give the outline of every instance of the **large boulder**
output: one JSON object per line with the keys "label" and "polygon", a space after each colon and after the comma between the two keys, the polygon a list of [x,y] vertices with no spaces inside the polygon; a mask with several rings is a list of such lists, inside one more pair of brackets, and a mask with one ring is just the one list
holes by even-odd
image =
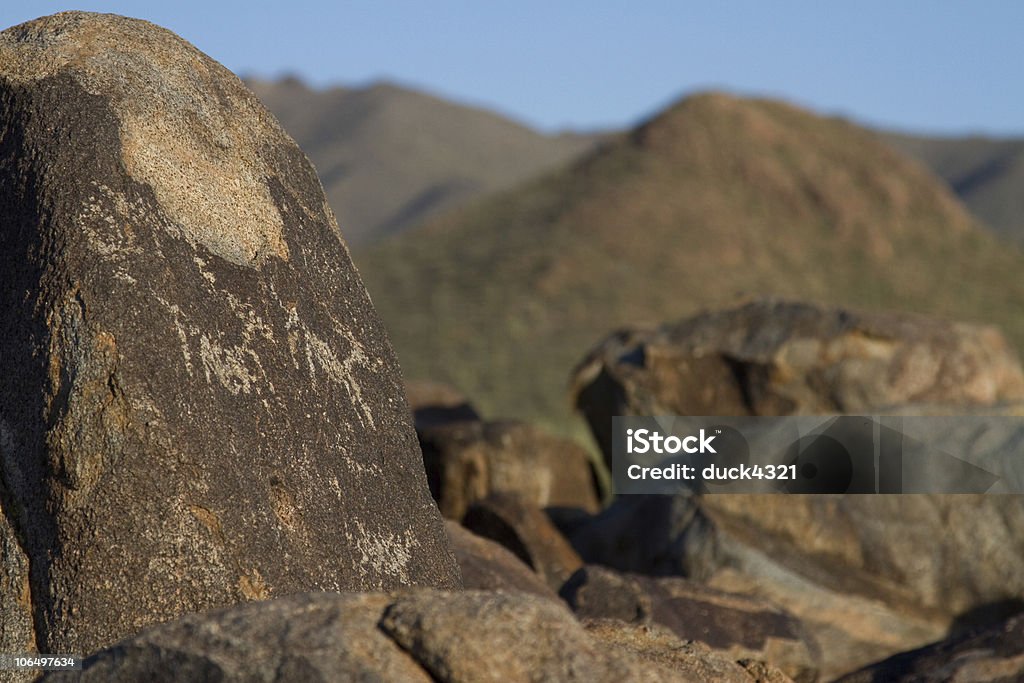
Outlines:
{"label": "large boulder", "polygon": [[[837,674],[935,639],[960,614],[983,605],[1024,597],[1024,500],[1021,496],[925,495],[711,495],[666,497],[660,503],[623,495],[601,517],[575,525],[572,540],[584,559],[638,572],[665,573],[665,566],[731,591],[745,591],[783,604],[820,634],[825,674]],[[613,415],[779,415],[842,412],[939,415],[1016,414],[1024,388],[1020,364],[1000,333],[991,328],[890,313],[860,313],[803,304],[768,301],[702,315],[658,329],[621,332],[606,340],[577,368],[576,399],[608,457]],[[637,544],[638,530],[658,543]],[[960,442],[974,449],[971,439],[950,430]],[[966,421],[954,421],[957,430],[971,427]],[[1016,432],[999,436],[1013,444]]]}
{"label": "large boulder", "polygon": [[494,495],[473,505],[467,512],[462,521],[463,526],[475,533],[500,544],[512,552],[531,568],[555,591],[584,563],[567,540],[544,513],[516,496],[506,495]]}
{"label": "large boulder", "polygon": [[[301,591],[460,585],[458,570],[427,486],[399,372],[387,335],[359,279],[311,164],[238,78],[178,37],[145,21],[71,11],[0,32],[0,490],[3,581],[19,576],[26,559],[35,644],[42,652],[89,652],[154,623],[196,610]],[[20,634],[22,591],[0,593],[0,615]]]}
{"label": "large boulder", "polygon": [[769,415],[858,413],[911,403],[953,405],[990,405],[1024,398],[1024,375],[1017,357],[1001,333],[992,327],[949,322],[909,314],[857,312],[802,303],[766,300],[726,310],[709,312],[655,329],[623,330],[606,338],[574,370],[573,384],[576,404],[590,424],[610,466],[610,415]]}
{"label": "large boulder", "polygon": [[632,574],[623,574],[597,566],[586,566],[577,571],[564,585],[560,593],[580,619],[616,619],[630,623],[663,626],[683,640],[701,642],[732,660],[754,659],[769,662],[797,681],[817,681],[820,662],[817,645],[799,621],[785,611],[765,601],[720,591],[680,578],[655,578]]}
{"label": "large boulder", "polygon": [[463,584],[466,589],[516,591],[530,593],[558,601],[558,595],[544,582],[542,578],[513,553],[498,543],[473,533],[456,522],[446,519],[446,529],[463,578]]}
{"label": "large boulder", "polygon": [[688,646],[669,634],[648,638],[642,633],[616,639],[592,637],[562,604],[530,594],[480,591],[450,592],[421,589],[397,594],[323,594],[301,595],[185,617],[147,630],[88,658],[81,672],[52,673],[44,680],[116,683],[142,681],[209,683],[292,681],[323,683],[338,681],[436,681],[444,683],[555,681],[619,681],[680,682],[698,680],[690,672],[714,672],[716,681],[756,681],[744,668],[706,649]]}
{"label": "large boulder", "polygon": [[551,435],[532,425],[510,421],[478,422],[451,423],[421,430],[420,437],[424,461],[432,493],[444,517],[459,520],[473,503],[492,494],[514,494],[538,507],[576,508],[592,512],[599,508],[597,481],[587,452],[572,440]]}

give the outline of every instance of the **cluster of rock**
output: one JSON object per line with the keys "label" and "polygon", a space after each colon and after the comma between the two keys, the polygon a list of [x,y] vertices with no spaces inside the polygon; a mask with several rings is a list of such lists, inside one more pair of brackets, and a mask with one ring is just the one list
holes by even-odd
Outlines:
{"label": "cluster of rock", "polygon": [[[1024,668],[1018,598],[1024,594],[1024,511],[1019,498],[622,496],[602,510],[595,465],[584,448],[524,423],[485,421],[461,395],[439,385],[404,387],[390,346],[306,158],[236,78],[176,36],[143,21],[74,12],[41,19],[0,33],[0,601],[0,653],[90,653],[83,671],[50,673],[45,680],[284,681],[813,681],[851,672],[847,680],[894,680],[942,669],[964,680],[1019,676]],[[575,374],[576,397],[606,455],[611,415],[782,414],[928,404],[932,410],[1024,400],[1024,374],[997,331],[908,317],[874,316],[770,302],[702,316],[655,331],[619,333],[593,351]],[[32,680],[34,673],[0,671],[0,680]]]}
{"label": "cluster of rock", "polygon": [[[715,495],[665,497],[623,496],[591,520],[568,529],[571,541],[587,560],[625,571],[692,577],[713,588],[759,597],[786,607],[811,632],[822,653],[822,674],[829,678],[892,654],[944,638],[955,624],[958,632],[1024,606],[1024,500],[1015,495],[789,495]],[[573,380],[576,400],[610,463],[610,428],[612,415],[774,415],[878,411],[899,414],[955,415],[973,411],[1019,414],[1024,395],[1024,371],[1001,334],[991,328],[895,314],[866,314],[788,302],[764,301],[706,314],[654,330],[619,331],[598,345],[577,368]]]}

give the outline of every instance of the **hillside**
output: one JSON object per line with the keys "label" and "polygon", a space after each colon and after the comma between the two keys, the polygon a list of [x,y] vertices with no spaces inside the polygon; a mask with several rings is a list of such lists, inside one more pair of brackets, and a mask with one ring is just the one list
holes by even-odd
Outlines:
{"label": "hillside", "polygon": [[920,166],[879,142],[874,134],[841,120],[821,118],[781,103],[709,94],[687,98],[633,131],[613,139],[573,165],[450,213],[422,229],[388,241],[356,256],[364,280],[393,337],[406,376],[448,380],[470,394],[486,413],[532,418],[563,429],[570,423],[565,382],[574,363],[608,331],[626,324],[651,324],[755,295],[777,295],[863,307],[913,310],[1001,324],[1017,345],[1024,341],[1022,254],[999,243],[978,226],[946,186]]}
{"label": "hillside", "polygon": [[592,146],[594,137],[568,135],[546,136],[490,112],[451,103],[426,94],[387,84],[378,84],[363,88],[311,89],[294,77],[277,81],[247,80],[248,84],[313,161],[349,245],[366,244],[386,235],[399,233],[454,205],[483,193],[505,188],[570,159]]}
{"label": "hillside", "polygon": [[924,137],[887,133],[881,136],[888,143],[923,162],[950,185],[975,216],[1004,238],[1024,245],[1024,139],[996,139],[979,137],[953,138]]}

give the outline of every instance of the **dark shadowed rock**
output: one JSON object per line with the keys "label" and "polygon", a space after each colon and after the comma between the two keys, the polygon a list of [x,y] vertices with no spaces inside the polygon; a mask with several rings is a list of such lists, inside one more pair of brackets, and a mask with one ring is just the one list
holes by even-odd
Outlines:
{"label": "dark shadowed rock", "polygon": [[838,683],[937,683],[949,681],[1008,683],[1024,680],[1024,615],[1019,615],[996,625],[942,641],[913,651],[899,654],[840,679]]}
{"label": "dark shadowed rock", "polygon": [[[299,591],[389,588],[408,585],[457,586],[460,580],[440,518],[429,496],[397,364],[387,337],[354,268],[310,163],[265,110],[231,73],[171,33],[148,23],[109,15],[64,13],[11,28],[0,34],[0,476],[0,501],[18,548],[4,530],[5,577],[19,574],[19,554],[28,560],[36,645],[44,652],[86,652],[181,613]],[[0,616],[18,611],[24,592],[0,594]]]}
{"label": "dark shadowed rock", "polygon": [[433,427],[451,423],[480,420],[480,415],[463,394],[453,387],[439,382],[423,381],[407,381],[405,386],[407,399],[413,413],[415,429],[420,432]]}
{"label": "dark shadowed rock", "polygon": [[657,624],[641,624],[624,622],[616,619],[596,618],[585,618],[581,620],[588,635],[611,649],[632,654],[643,661],[658,665],[676,673],[689,681],[713,681],[727,683],[788,683],[791,679],[775,667],[751,660],[743,663],[733,662],[702,643],[694,641],[682,641],[668,629]]}
{"label": "dark shadowed rock", "polygon": [[446,524],[450,542],[461,571],[465,589],[517,591],[531,593],[557,601],[558,596],[534,571],[509,550],[499,544],[471,532],[454,521],[448,520]]}
{"label": "dark shadowed rock", "polygon": [[587,566],[574,573],[559,593],[580,618],[606,618],[641,624],[661,624],[682,639],[699,641],[733,660],[750,659],[768,661],[798,681],[816,681],[819,665],[817,647],[798,621],[788,613],[764,601],[726,593],[680,578],[654,578],[631,574],[623,574],[597,566]]}
{"label": "dark shadowed rock", "polygon": [[718,568],[720,561],[714,525],[701,510],[696,498],[689,496],[630,495],[617,497],[609,507],[587,521],[573,523],[570,538],[572,545],[586,562],[600,564],[623,571],[653,575],[682,576],[699,580],[709,578]]}
{"label": "dark shadowed rock", "polygon": [[421,446],[431,490],[445,518],[461,519],[471,504],[493,493],[513,493],[537,507],[572,507],[594,512],[598,507],[597,486],[588,453],[572,440],[552,436],[531,425],[513,422],[461,422],[420,431]]}
{"label": "dark shadowed rock", "polygon": [[575,369],[573,382],[577,406],[586,417],[610,465],[610,415],[773,415],[863,412],[901,404],[987,405],[1024,398],[1024,373],[1011,347],[996,328],[941,321],[908,314],[856,312],[791,302],[763,301],[721,311],[709,312],[653,330],[620,331],[601,342]]}
{"label": "dark shadowed rock", "polygon": [[461,522],[468,529],[477,534],[500,544],[512,552],[530,567],[555,591],[584,563],[581,558],[544,513],[516,496],[506,495],[494,495],[471,506]]}

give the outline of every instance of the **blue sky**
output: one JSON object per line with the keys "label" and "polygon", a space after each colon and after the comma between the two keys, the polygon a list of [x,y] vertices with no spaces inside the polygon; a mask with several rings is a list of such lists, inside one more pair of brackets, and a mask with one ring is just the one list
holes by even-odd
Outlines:
{"label": "blue sky", "polygon": [[1024,57],[1020,48],[1024,25],[1024,2],[913,2],[909,1],[817,2],[698,2],[592,0],[587,2],[397,0],[294,2],[186,0],[151,2],[77,0],[77,6],[47,0],[7,1],[0,8],[0,24],[7,26],[70,7],[138,16],[169,27],[238,73],[271,76],[295,72],[316,85],[357,84],[386,79],[428,90],[458,101],[485,106],[546,130],[622,127],[640,119],[686,93],[710,88],[780,97],[824,113],[845,115],[868,124],[932,133],[1024,135]]}

